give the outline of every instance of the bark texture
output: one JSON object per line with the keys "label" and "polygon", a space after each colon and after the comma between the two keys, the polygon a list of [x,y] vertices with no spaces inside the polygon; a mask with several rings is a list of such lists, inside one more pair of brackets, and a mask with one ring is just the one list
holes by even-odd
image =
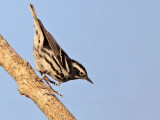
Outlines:
{"label": "bark texture", "polygon": [[44,89],[48,87],[42,82],[38,81],[38,79],[40,79],[37,75],[34,70],[27,61],[21,58],[7,42],[0,34],[0,66],[2,66],[12,77],[16,82],[18,86],[18,89],[21,95],[24,95],[34,101],[34,102],[46,116],[49,120],[76,120],[75,118],[52,92],[50,89]]}

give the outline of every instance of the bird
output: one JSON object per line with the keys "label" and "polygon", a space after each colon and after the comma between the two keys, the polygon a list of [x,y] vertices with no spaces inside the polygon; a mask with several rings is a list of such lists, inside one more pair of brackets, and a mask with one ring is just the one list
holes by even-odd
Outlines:
{"label": "bird", "polygon": [[75,60],[70,58],[67,54],[60,46],[55,39],[45,28],[42,23],[37,17],[37,15],[33,5],[31,3],[30,6],[30,10],[33,17],[34,23],[34,29],[35,33],[34,37],[33,50],[34,61],[36,65],[36,70],[42,74],[40,75],[44,78],[47,74],[48,75],[54,79],[56,81],[58,81],[58,83],[62,83],[67,82],[71,80],[83,79],[86,80],[92,84],[94,83],[89,79],[89,78],[86,70],[84,66],[80,63]]}

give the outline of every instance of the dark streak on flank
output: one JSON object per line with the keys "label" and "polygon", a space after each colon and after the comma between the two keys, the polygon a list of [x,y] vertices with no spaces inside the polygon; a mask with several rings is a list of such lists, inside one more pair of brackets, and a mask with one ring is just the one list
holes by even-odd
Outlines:
{"label": "dark streak on flank", "polygon": [[55,74],[56,79],[61,80],[61,78],[56,75]]}
{"label": "dark streak on flank", "polygon": [[62,49],[61,52],[62,62],[61,60],[63,68],[66,69],[65,58],[66,57],[64,51]]}
{"label": "dark streak on flank", "polygon": [[53,60],[59,68],[62,73],[62,70],[56,59],[55,59],[53,55],[52,54],[52,58]]}
{"label": "dark streak on flank", "polygon": [[69,60],[66,56],[65,60],[66,58],[66,64],[67,62],[69,71],[67,71],[70,75],[71,73],[71,65]]}
{"label": "dark streak on flank", "polygon": [[36,33],[38,36],[38,31],[36,29]]}
{"label": "dark streak on flank", "polygon": [[34,46],[33,49],[33,50],[38,51]]}
{"label": "dark streak on flank", "polygon": [[43,55],[39,54],[39,57],[42,58],[42,56]]}
{"label": "dark streak on flank", "polygon": [[53,71],[54,70],[56,73],[57,75],[58,73],[58,72],[54,67],[52,63],[45,57],[44,56],[45,61],[49,64],[50,64],[50,65]]}
{"label": "dark streak on flank", "polygon": [[38,41],[40,44],[40,34],[38,34]]}
{"label": "dark streak on flank", "polygon": [[43,67],[42,63],[41,66],[42,67]]}
{"label": "dark streak on flank", "polygon": [[44,49],[41,49],[41,51],[45,53],[50,57],[51,57],[49,53]]}

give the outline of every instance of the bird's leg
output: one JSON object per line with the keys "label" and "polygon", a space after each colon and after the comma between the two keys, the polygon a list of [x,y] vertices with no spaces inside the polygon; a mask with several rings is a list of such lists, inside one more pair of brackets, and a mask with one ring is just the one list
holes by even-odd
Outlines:
{"label": "bird's leg", "polygon": [[64,82],[59,82],[57,83],[51,80],[46,76],[41,76],[44,78],[38,80],[40,80],[40,81],[44,80],[49,82],[59,87],[60,87],[61,83],[62,83]]}
{"label": "bird's leg", "polygon": [[60,87],[61,83],[64,83],[62,82],[58,82],[58,86]]}
{"label": "bird's leg", "polygon": [[63,96],[52,88],[48,82],[48,79],[47,81],[44,77],[44,79],[48,86],[51,91],[56,94],[62,97],[63,99]]}
{"label": "bird's leg", "polygon": [[[55,82],[50,80],[45,74],[43,74],[40,72],[43,78],[41,79],[37,79],[40,81],[45,80],[45,81],[47,84],[50,90],[54,93],[62,97],[63,99],[63,96],[52,88],[48,82],[49,82],[55,85],[59,86],[59,84],[55,83]],[[48,89],[47,87],[46,89]]]}
{"label": "bird's leg", "polygon": [[36,81],[40,81],[40,82],[44,80],[44,78],[38,78],[40,77],[36,78]]}
{"label": "bird's leg", "polygon": [[38,80],[41,80],[39,81],[46,80],[53,84],[57,86],[58,86],[60,85],[55,82],[49,79],[46,75],[47,74],[43,74],[45,73],[40,72],[42,77],[44,78]]}
{"label": "bird's leg", "polygon": [[44,75],[43,80],[48,81],[53,84],[57,86],[58,86],[60,85],[55,82],[51,80],[46,76],[45,77]]}

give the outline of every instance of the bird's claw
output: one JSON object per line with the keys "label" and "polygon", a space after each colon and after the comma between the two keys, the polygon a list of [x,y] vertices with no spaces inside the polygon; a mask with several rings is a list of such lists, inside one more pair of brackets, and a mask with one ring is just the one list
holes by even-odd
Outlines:
{"label": "bird's claw", "polygon": [[35,79],[37,83],[38,80],[40,82],[44,80],[44,78],[37,78]]}
{"label": "bird's claw", "polygon": [[[52,88],[48,82],[49,82],[55,85],[60,87],[60,84],[63,82],[58,82],[58,85],[56,82],[52,81],[46,76],[45,75],[42,79],[38,78],[35,80],[40,81],[45,80],[45,81],[47,84],[49,86],[44,88],[43,86],[43,89],[47,89],[52,91],[54,93],[62,97],[63,99],[63,96]],[[50,95],[47,93],[46,93],[46,94]]]}
{"label": "bird's claw", "polygon": [[[51,91],[54,93],[60,96],[63,98],[63,96],[52,88],[48,82],[48,80],[52,81],[48,77],[45,76],[44,79],[48,86]],[[53,81],[52,82],[53,82]],[[53,83],[54,84],[54,83]],[[56,85],[57,85],[57,84]]]}
{"label": "bird's claw", "polygon": [[59,82],[58,84],[55,82],[51,80],[46,76],[44,76],[43,80],[49,81],[51,83],[55,85],[60,87]]}
{"label": "bird's claw", "polygon": [[[58,95],[63,98],[63,95],[62,95],[53,89],[54,88],[48,87],[50,88],[43,88],[46,89],[53,91],[52,92]],[[44,93],[48,95],[54,95],[52,94]]]}
{"label": "bird's claw", "polygon": [[62,95],[53,89],[51,89],[53,92],[63,98],[63,95]]}

